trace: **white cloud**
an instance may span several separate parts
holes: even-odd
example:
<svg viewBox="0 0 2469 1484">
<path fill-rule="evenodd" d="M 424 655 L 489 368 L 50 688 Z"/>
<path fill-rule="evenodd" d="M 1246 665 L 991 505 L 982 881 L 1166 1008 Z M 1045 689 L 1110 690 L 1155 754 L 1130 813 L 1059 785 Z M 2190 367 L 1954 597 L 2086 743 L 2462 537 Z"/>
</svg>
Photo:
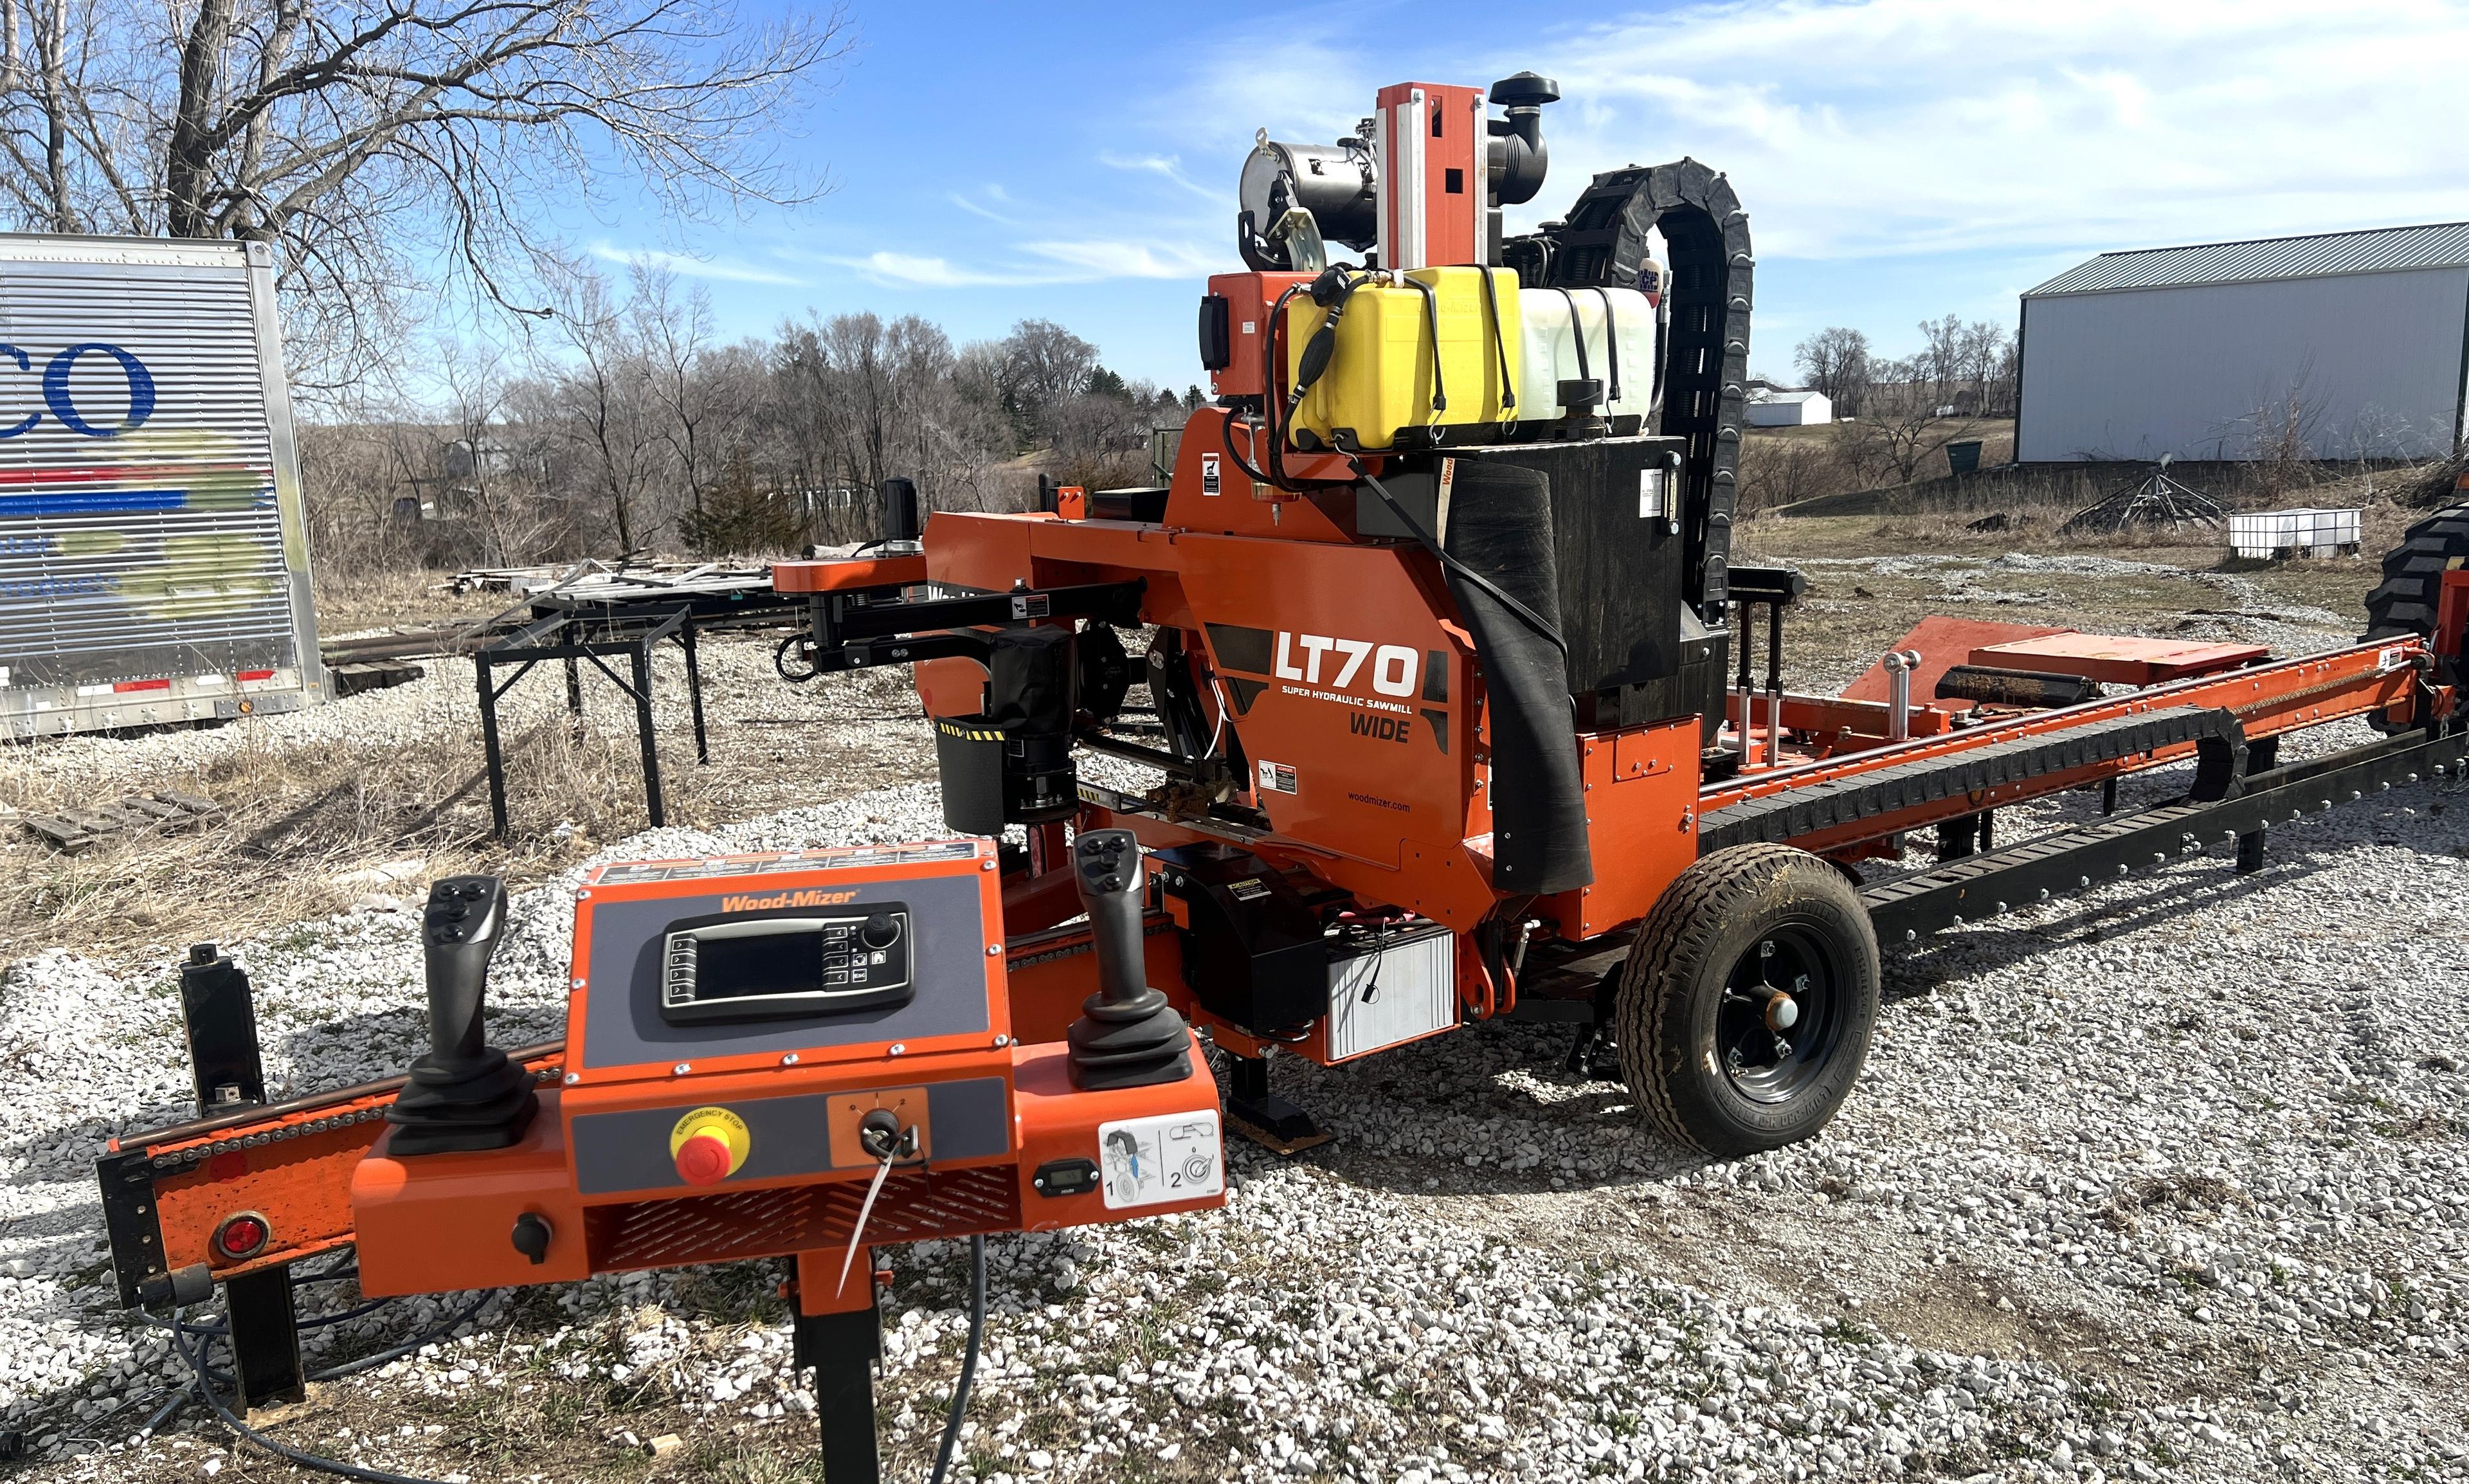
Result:
<svg viewBox="0 0 2469 1484">
<path fill-rule="evenodd" d="M 1184 173 L 1179 158 L 1160 154 L 1128 155 L 1103 151 L 1098 156 L 1099 162 L 1112 169 L 1155 174 L 1185 190 L 1213 202 L 1222 199 L 1224 193 L 1211 190 L 1192 180 Z"/>
<path fill-rule="evenodd" d="M 1137 135 L 1204 161 L 1230 211 L 1234 174 L 1256 126 L 1288 140 L 1334 139 L 1371 107 L 1378 86 L 1411 77 L 1481 85 L 1527 67 L 1558 80 L 1565 98 L 1544 113 L 1553 172 L 1541 197 L 1510 214 L 1513 229 L 1561 214 L 1593 172 L 1692 155 L 1727 173 L 1752 216 L 1760 255 L 1848 259 L 1985 249 L 2079 256 L 2089 250 L 2469 218 L 2469 185 L 2459 166 L 2461 78 L 2469 76 L 2469 7 L 2438 0 L 2067 0 L 2067 4 L 1932 0 L 1722 0 L 1594 23 L 1532 29 L 1511 47 L 1426 40 L 1403 53 L 1305 40 L 1267 27 L 1203 51 L 1186 83 L 1133 113 Z"/>
<path fill-rule="evenodd" d="M 1042 261 L 1006 266 L 982 267 L 955 263 L 946 258 L 880 250 L 862 257 L 824 256 L 819 260 L 852 269 L 871 281 L 888 287 L 938 289 L 1080 284 L 1125 278 L 1184 279 L 1220 269 L 1223 266 L 1189 245 L 1154 245 L 1099 240 L 1063 240 L 1025 243 L 1012 249 Z"/>
<path fill-rule="evenodd" d="M 1068 281 L 1050 273 L 1026 273 L 974 268 L 956 265 L 940 256 L 922 256 L 880 250 L 861 258 L 835 257 L 824 260 L 854 269 L 869 280 L 891 287 L 956 288 L 1064 282 Z"/>
<path fill-rule="evenodd" d="M 2417 0 L 2368 0 L 2334 7 L 2272 0 L 2083 0 L 2065 5 L 1970 5 L 1932 0 L 1704 5 L 1571 34 L 1512 59 L 1557 75 L 1569 101 L 1546 112 L 1556 179 L 1530 218 L 1552 214 L 1589 172 L 1690 153 L 1727 172 L 1754 218 L 1761 253 L 1833 258 L 2074 243 L 2109 246 L 2284 234 L 2404 220 L 2469 218 L 2469 191 L 2458 172 L 2457 80 L 2469 71 L 2469 11 Z"/>
<path fill-rule="evenodd" d="M 729 259 L 705 259 L 653 249 L 625 249 L 604 241 L 592 243 L 592 255 L 607 262 L 666 269 L 681 276 L 730 282 L 806 288 L 805 281 L 792 275 Z"/>
<path fill-rule="evenodd" d="M 955 205 L 972 214 L 1003 225 L 1017 225 L 1013 220 L 971 199 L 963 193 L 947 193 L 947 198 Z M 1000 187 L 990 186 L 985 189 L 988 196 L 1000 199 L 1004 198 Z"/>
<path fill-rule="evenodd" d="M 1031 242 L 1021 245 L 1027 252 L 1083 270 L 1086 278 L 1189 278 L 1225 268 L 1222 255 L 1212 255 L 1191 245 L 1171 243 L 1151 244 L 1101 240 Z"/>
</svg>

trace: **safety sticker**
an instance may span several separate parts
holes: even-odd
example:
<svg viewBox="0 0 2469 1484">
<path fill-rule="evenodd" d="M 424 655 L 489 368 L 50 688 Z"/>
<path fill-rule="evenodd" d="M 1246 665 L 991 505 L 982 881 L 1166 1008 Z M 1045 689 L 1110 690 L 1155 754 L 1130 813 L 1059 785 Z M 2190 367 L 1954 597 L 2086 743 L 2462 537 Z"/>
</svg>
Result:
<svg viewBox="0 0 2469 1484">
<path fill-rule="evenodd" d="M 2390 646 L 2378 651 L 2377 674 L 2383 674 L 2406 667 L 2411 662 L 2411 650 L 2402 646 Z"/>
<path fill-rule="evenodd" d="M 1214 1109 L 1101 1124 L 1098 1130 L 1101 1154 L 1103 1200 L 1108 1209 L 1120 1209 L 1220 1195 L 1225 1187 L 1219 1118 Z"/>
<path fill-rule="evenodd" d="M 1297 772 L 1293 766 L 1263 759 L 1258 763 L 1258 790 L 1294 795 L 1298 792 Z"/>
<path fill-rule="evenodd" d="M 1204 453 L 1201 457 L 1202 474 L 1201 491 L 1204 496 L 1214 497 L 1221 495 L 1220 456 L 1213 453 Z"/>
</svg>

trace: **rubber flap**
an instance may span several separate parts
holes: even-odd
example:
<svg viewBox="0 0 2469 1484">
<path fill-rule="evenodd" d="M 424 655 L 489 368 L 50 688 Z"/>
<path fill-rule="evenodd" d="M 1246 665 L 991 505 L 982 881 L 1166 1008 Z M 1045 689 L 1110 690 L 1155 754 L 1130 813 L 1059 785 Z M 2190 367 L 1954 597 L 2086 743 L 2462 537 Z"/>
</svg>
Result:
<svg viewBox="0 0 2469 1484">
<path fill-rule="evenodd" d="M 1593 876 L 1574 723 L 1560 647 L 1488 591 L 1452 574 L 1450 590 L 1475 641 L 1487 689 L 1490 741 L 1495 889 L 1504 893 L 1555 893 L 1589 885 Z M 1559 621 L 1549 479 L 1538 471 L 1471 458 L 1456 462 L 1444 545 L 1452 555 L 1558 630 Z"/>
</svg>

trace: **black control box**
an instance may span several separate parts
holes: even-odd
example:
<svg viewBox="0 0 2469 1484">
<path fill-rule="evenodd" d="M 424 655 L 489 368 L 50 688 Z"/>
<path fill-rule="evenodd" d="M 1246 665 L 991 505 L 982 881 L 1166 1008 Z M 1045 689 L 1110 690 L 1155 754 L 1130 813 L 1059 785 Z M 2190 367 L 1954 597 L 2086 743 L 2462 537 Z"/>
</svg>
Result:
<svg viewBox="0 0 2469 1484">
<path fill-rule="evenodd" d="M 1185 978 L 1202 1008 L 1232 1024 L 1265 1033 L 1304 1026 L 1328 1012 L 1328 950 L 1318 916 L 1290 878 L 1257 856 L 1225 845 L 1200 844 L 1159 850 L 1152 857 L 1165 893 L 1186 903 L 1189 922 L 1183 954 Z"/>
<path fill-rule="evenodd" d="M 671 1025 L 832 1015 L 907 1004 L 912 993 L 911 914 L 905 902 L 859 903 L 846 909 L 750 916 L 727 914 L 678 920 L 670 925 L 663 947 L 660 976 L 660 1014 Z"/>
</svg>

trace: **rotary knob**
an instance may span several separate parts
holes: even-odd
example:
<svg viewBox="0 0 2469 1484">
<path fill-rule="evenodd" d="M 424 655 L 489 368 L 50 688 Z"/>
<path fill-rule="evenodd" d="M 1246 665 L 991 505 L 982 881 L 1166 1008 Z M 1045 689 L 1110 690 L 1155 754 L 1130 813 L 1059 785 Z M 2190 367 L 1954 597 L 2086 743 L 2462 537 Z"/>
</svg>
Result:
<svg viewBox="0 0 2469 1484">
<path fill-rule="evenodd" d="M 860 930 L 859 939 L 868 949 L 882 949 L 889 947 L 899 937 L 899 923 L 889 913 L 876 913 L 868 917 Z"/>
</svg>

